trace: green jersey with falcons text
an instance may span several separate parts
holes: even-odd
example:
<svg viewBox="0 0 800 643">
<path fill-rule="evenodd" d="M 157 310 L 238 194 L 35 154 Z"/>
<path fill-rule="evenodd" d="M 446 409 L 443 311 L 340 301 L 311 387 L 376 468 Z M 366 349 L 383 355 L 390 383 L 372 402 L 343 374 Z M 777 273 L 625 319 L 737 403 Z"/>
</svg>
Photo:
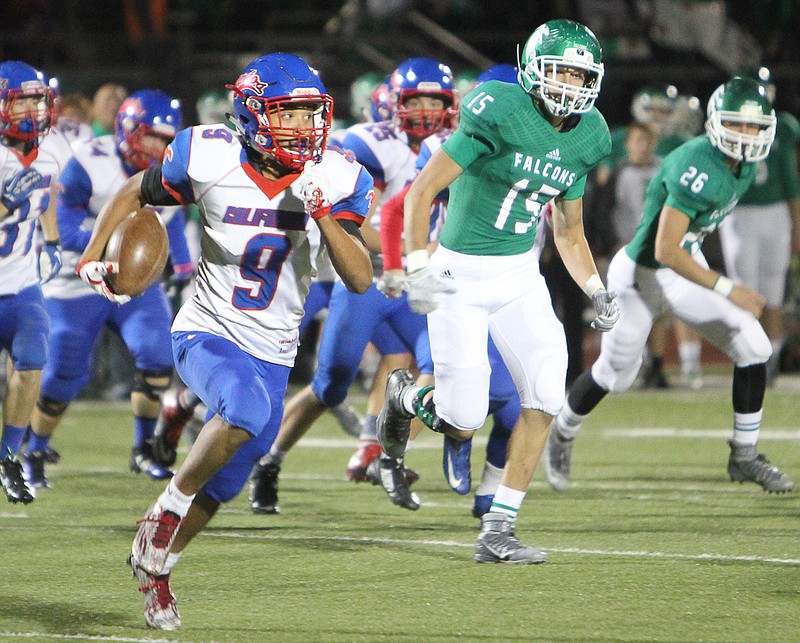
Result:
<svg viewBox="0 0 800 643">
<path fill-rule="evenodd" d="M 604 119 L 596 109 L 580 116 L 569 130 L 560 132 L 553 128 L 531 97 L 517 84 L 489 81 L 476 88 L 465 97 L 462 103 L 459 127 L 443 145 L 443 150 L 464 170 L 450 187 L 448 213 L 440 239 L 441 245 L 456 252 L 473 255 L 517 255 L 530 250 L 534 244 L 538 219 L 545 204 L 553 198 L 576 199 L 582 196 L 587 174 L 611 149 L 609 130 Z"/>
<path fill-rule="evenodd" d="M 682 247 L 691 254 L 698 252 L 705 237 L 718 227 L 753 183 L 756 173 L 756 163 L 741 163 L 738 172 L 734 173 L 727 165 L 723 153 L 715 148 L 705 134 L 686 142 L 667 156 L 663 161 L 658 172 L 649 183 L 646 193 L 643 217 L 632 240 L 625 248 L 626 254 L 638 264 L 653 268 L 664 267 L 655 258 L 655 244 L 660 214 L 664 205 L 671 206 L 688 216 L 690 220 L 687 231 L 682 241 Z"/>
</svg>

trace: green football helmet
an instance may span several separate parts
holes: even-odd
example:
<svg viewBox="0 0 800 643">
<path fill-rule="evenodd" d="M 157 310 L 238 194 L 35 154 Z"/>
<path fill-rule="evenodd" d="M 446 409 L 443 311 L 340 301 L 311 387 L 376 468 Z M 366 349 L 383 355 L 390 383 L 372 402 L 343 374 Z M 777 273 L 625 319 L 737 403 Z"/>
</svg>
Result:
<svg viewBox="0 0 800 643">
<path fill-rule="evenodd" d="M 519 81 L 526 92 L 541 100 L 547 110 L 556 117 L 590 112 L 599 93 L 604 71 L 601 46 L 592 31 L 580 23 L 569 20 L 561 19 L 546 22 L 533 32 L 518 55 Z M 584 87 L 579 87 L 555 80 L 562 67 L 577 69 L 585 71 Z"/>
<path fill-rule="evenodd" d="M 227 114 L 233 114 L 233 107 L 232 92 L 219 88 L 221 89 L 210 89 L 206 91 L 201 95 L 196 104 L 196 108 L 200 124 L 208 125 L 220 123 L 228 124 Z"/>
<path fill-rule="evenodd" d="M 716 89 L 709 100 L 707 107 L 706 133 L 714 146 L 727 156 L 740 161 L 753 162 L 765 159 L 768 155 L 775 136 L 776 124 L 775 113 L 767 96 L 765 87 L 753 80 L 735 77 Z M 747 134 L 733 130 L 727 125 L 741 123 L 753 125 L 758 128 L 757 134 Z"/>
<path fill-rule="evenodd" d="M 679 94 L 677 88 L 671 84 L 664 86 L 647 86 L 636 92 L 631 103 L 631 114 L 638 123 L 648 124 L 656 122 L 662 124 L 668 121 L 675 113 L 677 107 Z"/>
<path fill-rule="evenodd" d="M 755 81 L 765 87 L 767 99 L 773 104 L 776 96 L 776 87 L 774 83 L 771 79 L 771 74 L 770 69 L 764 66 L 756 67 L 746 67 L 742 68 L 735 73 L 733 77 L 747 78 Z"/>
<path fill-rule="evenodd" d="M 359 76 L 350 84 L 350 112 L 353 119 L 358 122 L 376 122 L 374 114 L 375 105 L 373 97 L 378 88 L 385 81 L 385 75 L 375 71 L 370 71 Z"/>
</svg>

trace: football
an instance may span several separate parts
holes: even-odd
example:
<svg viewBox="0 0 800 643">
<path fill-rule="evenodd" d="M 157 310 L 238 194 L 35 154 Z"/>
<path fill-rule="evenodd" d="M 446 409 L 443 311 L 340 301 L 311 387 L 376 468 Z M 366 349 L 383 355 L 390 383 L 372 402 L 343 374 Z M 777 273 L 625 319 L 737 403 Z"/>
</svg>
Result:
<svg viewBox="0 0 800 643">
<path fill-rule="evenodd" d="M 148 208 L 142 208 L 133 212 L 117 226 L 110 236 L 102 260 L 118 263 L 118 271 L 107 275 L 105 280 L 113 292 L 120 295 L 138 296 L 150 287 L 162 274 L 167 261 L 169 245 L 166 229 L 161 217 L 153 210 Z"/>
</svg>

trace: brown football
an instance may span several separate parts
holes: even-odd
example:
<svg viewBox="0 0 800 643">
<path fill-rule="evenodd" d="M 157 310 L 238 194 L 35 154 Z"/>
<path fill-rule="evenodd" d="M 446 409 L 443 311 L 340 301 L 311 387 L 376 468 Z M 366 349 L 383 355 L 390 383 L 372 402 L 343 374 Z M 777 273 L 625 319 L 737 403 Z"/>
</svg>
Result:
<svg viewBox="0 0 800 643">
<path fill-rule="evenodd" d="M 117 272 L 107 275 L 106 281 L 113 292 L 122 295 L 138 296 L 150 287 L 162 274 L 168 257 L 169 242 L 165 226 L 161 218 L 153 209 L 142 208 L 133 212 L 117 226 L 110 236 L 105 249 L 103 260 L 115 262 L 119 265 Z"/>
</svg>

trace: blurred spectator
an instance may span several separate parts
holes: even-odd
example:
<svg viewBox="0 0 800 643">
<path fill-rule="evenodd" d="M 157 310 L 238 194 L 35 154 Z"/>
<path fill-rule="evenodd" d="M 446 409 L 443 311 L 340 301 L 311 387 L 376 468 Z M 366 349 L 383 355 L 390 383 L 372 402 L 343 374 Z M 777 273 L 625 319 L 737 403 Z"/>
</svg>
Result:
<svg viewBox="0 0 800 643">
<path fill-rule="evenodd" d="M 115 83 L 106 83 L 98 88 L 93 98 L 93 119 L 92 126 L 95 136 L 100 136 L 110 134 L 114 132 L 114 123 L 120 106 L 128 94 L 127 89 L 122 85 Z"/>
</svg>

